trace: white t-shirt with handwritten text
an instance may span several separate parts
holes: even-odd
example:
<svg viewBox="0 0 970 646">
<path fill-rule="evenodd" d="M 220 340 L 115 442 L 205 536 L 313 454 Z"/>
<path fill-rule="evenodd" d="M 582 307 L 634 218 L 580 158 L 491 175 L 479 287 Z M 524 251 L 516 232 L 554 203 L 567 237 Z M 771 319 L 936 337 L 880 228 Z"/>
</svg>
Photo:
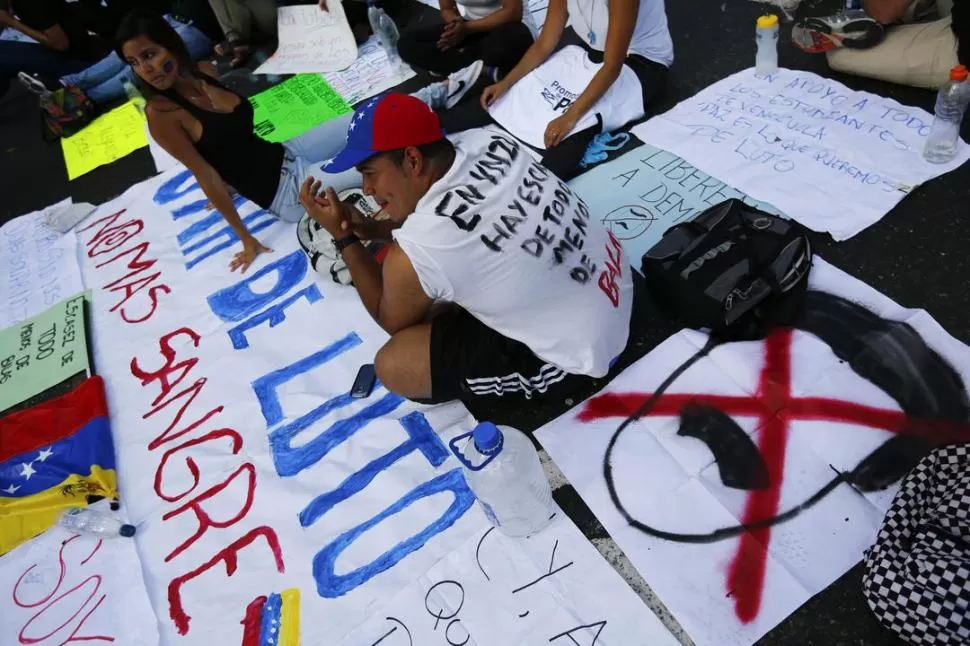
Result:
<svg viewBox="0 0 970 646">
<path fill-rule="evenodd" d="M 393 236 L 416 269 L 422 288 L 431 299 L 458 304 L 490 328 L 529 347 L 541 359 L 571 373 L 600 377 L 606 374 L 613 359 L 624 349 L 628 338 L 633 289 L 630 269 L 618 239 L 605 229 L 579 197 L 557 177 L 535 162 L 520 143 L 492 129 L 477 129 L 451 136 L 457 152 L 453 166 L 436 182 Z"/>
<path fill-rule="evenodd" d="M 563 115 L 585 89 L 602 64 L 593 63 L 584 49 L 574 44 L 562 49 L 511 87 L 503 97 L 489 108 L 490 115 L 508 131 L 523 141 L 538 148 L 544 148 L 544 133 L 549 122 Z M 631 68 L 624 65 L 619 76 L 606 92 L 576 124 L 570 135 L 595 125 L 597 113 L 602 119 L 604 131 L 613 131 L 644 115 L 641 82 Z"/>
</svg>

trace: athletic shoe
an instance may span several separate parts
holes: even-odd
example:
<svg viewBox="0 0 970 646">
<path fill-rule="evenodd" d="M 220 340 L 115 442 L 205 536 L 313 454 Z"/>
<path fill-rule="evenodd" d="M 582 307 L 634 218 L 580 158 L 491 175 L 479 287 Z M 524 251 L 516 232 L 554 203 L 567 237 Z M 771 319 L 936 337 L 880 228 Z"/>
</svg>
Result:
<svg viewBox="0 0 970 646">
<path fill-rule="evenodd" d="M 447 88 L 444 82 L 435 82 L 419 89 L 410 96 L 417 98 L 429 106 L 433 110 L 443 109 L 446 105 L 447 101 Z"/>
<path fill-rule="evenodd" d="M 884 29 L 882 25 L 870 17 L 864 11 L 851 10 L 839 12 L 828 16 L 808 18 L 792 27 L 792 41 L 795 46 L 809 53 L 822 53 L 841 47 L 852 49 L 866 49 L 874 46 L 882 40 Z"/>
<path fill-rule="evenodd" d="M 484 64 L 481 60 L 477 60 L 470 65 L 448 76 L 448 82 L 445 108 L 449 109 L 455 106 L 467 93 L 475 84 L 481 76 Z"/>
<path fill-rule="evenodd" d="M 44 96 L 50 94 L 55 89 L 59 89 L 60 84 L 55 88 L 51 88 L 37 75 L 32 75 L 25 72 L 19 72 L 17 76 L 22 85 L 29 91 L 39 96 Z"/>
</svg>

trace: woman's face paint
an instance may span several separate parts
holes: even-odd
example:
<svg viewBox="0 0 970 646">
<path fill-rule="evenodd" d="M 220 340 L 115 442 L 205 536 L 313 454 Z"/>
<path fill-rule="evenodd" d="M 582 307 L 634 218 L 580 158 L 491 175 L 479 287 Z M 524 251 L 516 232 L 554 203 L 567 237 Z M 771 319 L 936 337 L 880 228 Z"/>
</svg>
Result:
<svg viewBox="0 0 970 646">
<path fill-rule="evenodd" d="M 136 74 L 144 81 L 158 90 L 165 90 L 171 87 L 178 73 L 178 63 L 167 49 L 144 36 L 139 36 L 124 43 L 122 50 L 126 60 Z"/>
</svg>

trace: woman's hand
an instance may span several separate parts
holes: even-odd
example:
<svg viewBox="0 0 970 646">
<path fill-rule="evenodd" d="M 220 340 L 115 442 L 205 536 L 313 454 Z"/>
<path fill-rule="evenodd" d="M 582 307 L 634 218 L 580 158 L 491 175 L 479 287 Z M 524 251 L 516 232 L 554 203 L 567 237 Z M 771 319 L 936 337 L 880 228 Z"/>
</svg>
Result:
<svg viewBox="0 0 970 646">
<path fill-rule="evenodd" d="M 504 81 L 500 81 L 487 87 L 483 91 L 481 97 L 481 106 L 486 110 L 503 96 L 508 91 L 509 87 Z"/>
<path fill-rule="evenodd" d="M 440 51 L 446 51 L 450 49 L 458 47 L 464 40 L 467 35 L 467 27 L 465 21 L 461 18 L 447 22 L 437 43 L 437 49 Z"/>
<path fill-rule="evenodd" d="M 235 254 L 229 266 L 231 271 L 235 271 L 237 269 L 241 269 L 240 273 L 245 273 L 251 264 L 260 253 L 271 253 L 273 250 L 260 243 L 256 238 L 249 236 L 243 240 L 243 250 Z"/>
<path fill-rule="evenodd" d="M 551 148 L 558 144 L 570 134 L 578 120 L 567 111 L 566 113 L 549 122 L 544 134 L 544 142 L 547 149 Z"/>
<path fill-rule="evenodd" d="M 302 185 L 299 198 L 301 204 L 306 210 L 310 217 L 318 223 L 337 240 L 351 231 L 352 223 L 348 207 L 340 201 L 332 188 L 328 188 L 321 193 L 321 182 L 309 176 Z"/>
</svg>

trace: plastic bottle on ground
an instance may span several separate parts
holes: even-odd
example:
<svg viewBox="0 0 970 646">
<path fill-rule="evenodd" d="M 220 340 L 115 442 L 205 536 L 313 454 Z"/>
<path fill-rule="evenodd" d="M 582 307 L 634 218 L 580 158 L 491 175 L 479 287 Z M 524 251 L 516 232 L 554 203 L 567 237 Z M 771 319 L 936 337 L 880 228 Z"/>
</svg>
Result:
<svg viewBox="0 0 970 646">
<path fill-rule="evenodd" d="M 779 34 L 779 21 L 777 15 L 771 14 L 758 17 L 756 25 L 756 43 L 757 49 L 755 66 L 757 75 L 767 75 L 776 73 L 778 69 L 778 54 L 777 49 Z"/>
<path fill-rule="evenodd" d="M 124 522 L 115 515 L 86 508 L 73 508 L 65 511 L 58 520 L 58 525 L 75 532 L 99 536 L 103 538 L 113 538 L 118 536 L 131 537 L 137 532 L 135 526 Z"/>
<path fill-rule="evenodd" d="M 537 533 L 549 525 L 556 510 L 550 487 L 539 460 L 538 454 L 530 439 L 520 431 L 506 426 L 498 427 L 490 422 L 482 422 L 470 433 L 455 438 L 451 443 L 452 450 L 463 464 L 467 484 L 475 494 L 485 514 L 495 527 L 508 536 L 523 537 Z"/>
<path fill-rule="evenodd" d="M 379 41 L 384 50 L 392 70 L 397 73 L 401 66 L 401 60 L 397 48 L 399 37 L 399 32 L 393 20 L 382 8 L 377 6 L 375 0 L 368 0 L 368 18 L 372 31 Z"/>
<path fill-rule="evenodd" d="M 960 129 L 970 96 L 970 85 L 967 67 L 960 64 L 951 69 L 949 81 L 939 89 L 935 106 L 935 114 L 931 131 L 927 139 L 924 151 L 924 158 L 931 163 L 944 163 L 952 160 L 957 151 Z"/>
</svg>

